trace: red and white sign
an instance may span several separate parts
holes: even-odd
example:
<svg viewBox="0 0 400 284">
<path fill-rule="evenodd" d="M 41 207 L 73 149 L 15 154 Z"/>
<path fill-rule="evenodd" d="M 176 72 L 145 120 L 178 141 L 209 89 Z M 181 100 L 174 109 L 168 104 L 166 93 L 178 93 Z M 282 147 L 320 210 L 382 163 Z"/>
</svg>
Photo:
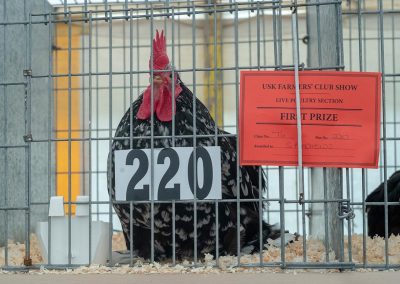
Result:
<svg viewBox="0 0 400 284">
<path fill-rule="evenodd" d="M 301 110 L 303 165 L 311 167 L 349 167 L 376 168 L 378 164 L 380 139 L 381 73 L 363 72 L 338 72 L 300 71 L 299 76 L 300 102 Z M 272 165 L 281 166 L 298 164 L 297 126 L 294 71 L 241 71 L 240 111 L 240 165 Z"/>
</svg>

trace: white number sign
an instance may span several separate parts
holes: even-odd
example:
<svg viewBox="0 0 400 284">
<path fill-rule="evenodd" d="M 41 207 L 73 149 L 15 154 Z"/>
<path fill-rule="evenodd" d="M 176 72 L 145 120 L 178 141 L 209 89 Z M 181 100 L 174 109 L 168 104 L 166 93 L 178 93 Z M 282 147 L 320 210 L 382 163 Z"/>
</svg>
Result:
<svg viewBox="0 0 400 284">
<path fill-rule="evenodd" d="M 194 199 L 194 192 L 196 192 L 197 199 L 221 199 L 221 170 L 220 147 L 216 146 L 209 147 L 199 147 L 195 150 L 191 147 L 175 147 L 159 149 L 153 149 L 154 181 L 154 200 L 181 200 Z M 151 149 L 132 149 L 128 150 L 121 150 L 115 151 L 115 192 L 117 201 L 144 201 L 151 200 Z M 195 152 L 196 154 L 196 167 L 194 166 Z M 194 172 L 195 167 L 197 171 L 195 176 Z M 196 181 L 193 179 L 196 175 Z"/>
</svg>

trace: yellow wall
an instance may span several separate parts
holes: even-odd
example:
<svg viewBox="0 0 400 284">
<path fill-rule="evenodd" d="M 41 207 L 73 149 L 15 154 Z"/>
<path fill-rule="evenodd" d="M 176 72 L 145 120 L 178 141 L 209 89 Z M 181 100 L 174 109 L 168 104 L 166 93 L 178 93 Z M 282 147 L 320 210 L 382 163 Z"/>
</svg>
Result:
<svg viewBox="0 0 400 284">
<path fill-rule="evenodd" d="M 56 138 L 61 139 L 68 139 L 69 135 L 68 130 L 71 129 L 71 138 L 81 138 L 80 132 L 74 130 L 80 129 L 80 91 L 76 90 L 68 91 L 69 76 L 56 77 L 54 84 L 55 88 L 55 116 Z M 81 146 L 81 142 L 71 142 L 71 196 L 69 196 L 69 177 L 68 173 L 69 169 L 69 142 L 57 142 L 56 147 L 57 195 L 63 195 L 65 202 L 71 201 L 75 201 L 80 192 L 80 185 L 81 177 L 80 173 L 81 167 L 80 162 Z M 54 56 L 55 62 L 55 74 L 69 74 L 69 59 L 68 44 L 69 40 L 68 33 L 68 25 L 63 23 L 56 24 L 56 35 L 55 44 L 58 50 Z M 71 74 L 80 73 L 80 50 L 71 50 Z M 71 49 L 80 47 L 81 30 L 79 26 L 71 25 Z M 77 76 L 70 76 L 72 90 L 80 87 L 80 78 Z M 69 96 L 71 100 L 71 125 L 69 125 Z M 75 212 L 75 206 L 72 206 L 72 212 Z M 66 212 L 68 212 L 68 205 L 65 205 Z"/>
<path fill-rule="evenodd" d="M 210 18 L 208 21 L 208 28 L 206 32 L 207 52 L 206 61 L 205 65 L 212 69 L 216 67 L 217 71 L 213 70 L 206 72 L 206 87 L 204 100 L 206 105 L 209 110 L 211 115 L 214 119 L 219 127 L 222 127 L 223 123 L 223 112 L 222 89 L 222 72 L 218 69 L 222 67 L 222 49 L 220 44 L 216 45 L 216 50 L 213 49 L 215 45 L 221 41 L 221 31 L 222 27 L 221 16 L 218 14 L 216 22 L 217 27 L 214 27 L 214 18 L 210 16 Z M 218 33 L 215 35 L 214 30 Z M 215 41 L 216 38 L 217 43 Z"/>
</svg>

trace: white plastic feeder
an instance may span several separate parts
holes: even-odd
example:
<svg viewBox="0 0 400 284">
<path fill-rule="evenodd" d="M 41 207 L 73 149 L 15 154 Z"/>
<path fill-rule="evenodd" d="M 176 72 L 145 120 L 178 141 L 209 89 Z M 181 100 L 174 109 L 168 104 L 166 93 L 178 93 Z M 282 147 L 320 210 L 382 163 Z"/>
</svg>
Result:
<svg viewBox="0 0 400 284">
<path fill-rule="evenodd" d="M 68 264 L 68 241 L 69 237 L 68 228 L 68 215 L 64 215 L 64 202 L 62 196 L 53 196 L 50 200 L 49 212 L 50 222 L 38 222 L 36 231 L 42 256 L 44 260 L 50 264 Z M 77 202 L 87 202 L 84 204 L 76 204 L 76 215 L 71 217 L 71 264 L 78 264 L 83 265 L 89 263 L 89 204 L 86 204 L 89 200 L 89 196 L 77 196 Z M 106 264 L 109 250 L 109 226 L 107 222 L 99 221 L 91 221 L 91 256 L 90 263 L 97 264 Z M 49 254 L 49 240 L 48 233 L 51 232 L 50 245 L 50 257 Z"/>
</svg>

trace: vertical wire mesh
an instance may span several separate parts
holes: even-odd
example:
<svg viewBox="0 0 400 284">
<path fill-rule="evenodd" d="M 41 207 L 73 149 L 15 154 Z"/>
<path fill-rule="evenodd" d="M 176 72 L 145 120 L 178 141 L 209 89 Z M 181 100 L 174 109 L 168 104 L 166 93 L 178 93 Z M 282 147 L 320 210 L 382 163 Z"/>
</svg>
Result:
<svg viewBox="0 0 400 284">
<path fill-rule="evenodd" d="M 4 253 L 4 266 L 8 266 L 8 243 L 4 245 L 4 241 L 9 239 L 8 232 L 8 210 L 5 210 L 4 215 L 4 236 L 2 240 L 3 244 L 5 248 Z M 3 107 L 4 113 L 6 113 L 7 99 L 7 84 L 3 84 L 3 92 L 4 98 Z M 7 160 L 7 148 L 5 147 L 3 152 L 4 154 L 4 163 L 3 161 L 4 169 L 4 177 L 6 178 L 8 175 L 8 171 L 6 166 Z M 6 33 L 6 26 L 3 26 L 3 49 L 5 54 L 7 52 L 6 41 L 7 38 Z M 8 207 L 8 188 L 7 184 L 3 185 L 5 189 L 4 196 L 4 207 Z M 7 8 L 5 0 L 3 6 L 3 17 L 4 21 L 7 21 Z M 4 127 L 3 137 L 4 145 L 6 145 L 7 141 L 7 135 L 6 128 Z M 3 66 L 3 75 L 5 75 L 6 69 L 5 63 Z M 4 122 L 6 126 L 7 123 L 7 116 L 4 116 Z M 3 59 L 4 57 L 6 55 L 3 55 Z"/>
<path fill-rule="evenodd" d="M 47 142 L 47 166 L 50 170 L 55 162 L 51 156 L 58 143 L 68 143 L 68 198 L 65 205 L 71 213 L 77 204 L 73 200 L 72 179 L 75 174 L 80 174 L 82 188 L 81 192 L 89 195 L 89 264 L 93 252 L 91 248 L 92 231 L 91 220 L 108 220 L 110 237 L 108 256 L 112 259 L 114 242 L 110 236 L 121 230 L 112 207 L 113 200 L 106 195 L 104 147 L 111 149 L 111 143 L 119 118 L 118 112 L 126 110 L 146 86 L 148 72 L 151 79 L 154 71 L 145 67 L 155 29 L 163 27 L 167 33 L 169 54 L 175 69 L 188 83 L 196 99 L 206 84 L 199 75 L 211 71 L 225 75 L 214 82 L 214 92 L 218 93 L 218 84 L 222 83 L 223 108 L 227 113 L 232 99 L 239 106 L 239 74 L 241 70 L 279 70 L 295 68 L 295 61 L 289 59 L 294 48 L 286 46 L 291 41 L 300 40 L 305 28 L 304 15 L 300 13 L 295 20 L 288 16 L 292 1 L 264 1 L 253 3 L 232 2 L 207 4 L 190 1 L 185 2 L 167 1 L 162 8 L 148 1 L 133 4 L 128 1 L 105 1 L 101 4 L 93 6 L 90 1 L 84 1 L 77 8 L 63 0 L 60 9 L 25 18 L 27 43 L 26 64 L 28 70 L 34 46 L 28 47 L 30 31 L 35 38 L 35 27 L 46 24 L 50 44 L 56 36 L 55 24 L 67 24 L 68 50 L 49 51 L 48 74 L 38 74 L 33 71 L 32 81 L 45 77 L 49 78 L 47 138 L 42 141 L 34 140 L 32 145 Z M 344 11 L 337 5 L 337 14 L 343 17 L 343 27 L 338 23 L 336 49 L 344 51 L 334 68 L 358 71 L 381 71 L 383 75 L 381 158 L 379 170 L 344 170 L 342 178 L 343 204 L 356 210 L 356 219 L 342 222 L 341 263 L 348 263 L 356 267 L 397 267 L 390 257 L 389 212 L 395 204 L 389 197 L 388 183 L 384 182 L 384 200 L 370 206 L 384 206 L 385 220 L 384 258 L 378 263 L 368 261 L 370 242 L 368 235 L 365 198 L 398 167 L 398 122 L 396 93 L 399 75 L 396 57 L 399 37 L 396 27 L 399 20 L 398 8 L 393 0 L 376 0 L 376 5 L 371 10 L 369 1 L 343 3 Z M 274 265 L 286 268 L 299 266 L 312 267 L 314 263 L 310 256 L 310 242 L 308 238 L 308 212 L 313 201 L 308 191 L 310 182 L 305 178 L 304 192 L 306 203 L 299 204 L 296 199 L 301 191 L 300 180 L 292 177 L 294 169 L 289 167 L 267 167 L 268 189 L 267 194 L 256 199 L 260 209 L 263 202 L 270 202 L 266 212 L 259 212 L 269 223 L 280 222 L 282 234 L 285 230 L 300 232 L 302 236 L 302 261 L 292 261 L 285 246 L 280 251 L 280 260 Z M 63 77 L 68 80 L 68 121 L 67 138 L 54 138 L 55 131 L 51 116 L 55 115 L 51 109 L 56 102 L 59 89 L 56 78 Z M 23 207 L 27 207 L 25 238 L 27 247 L 25 256 L 29 258 L 31 225 L 29 213 L 37 206 L 48 206 L 48 202 L 30 202 L 30 187 L 34 184 L 35 176 L 29 177 L 32 163 L 29 145 L 26 149 L 26 171 L 27 195 Z M 232 51 L 230 62 L 224 58 L 222 66 L 218 66 L 216 56 L 212 68 L 206 68 L 202 61 L 202 46 L 212 45 L 215 55 L 219 48 Z M 72 125 L 72 99 L 74 87 L 71 80 L 75 77 L 80 78 L 82 126 L 76 130 Z M 71 44 L 74 24 L 82 26 L 81 47 L 77 48 L 80 53 L 81 69 L 77 74 L 72 68 L 74 48 Z M 212 43 L 200 40 L 202 33 L 201 29 L 204 13 L 211 13 L 214 17 L 214 38 Z M 5 205 L 0 205 L 0 213 L 4 212 L 5 227 L 0 229 L 8 239 L 10 218 L 19 207 L 9 204 L 6 185 Z M 195 198 L 193 223 L 194 233 L 193 255 L 194 265 L 199 265 L 203 256 L 198 253 L 197 209 L 199 203 Z M 172 201 L 172 263 L 176 264 L 178 260 L 175 233 L 176 229 L 175 208 L 179 201 Z M 328 204 L 339 201 L 327 200 L 327 187 L 324 179 L 322 201 L 318 201 L 323 208 L 325 234 L 328 235 Z M 79 143 L 82 150 L 80 173 L 75 173 L 72 167 L 72 146 Z M 61 53 L 68 54 L 68 74 L 57 74 L 56 62 Z M 324 253 L 321 267 L 335 266 L 329 250 L 328 238 L 323 241 Z M 8 27 L 14 25 L 8 21 L 4 2 L 2 24 L 5 54 L 9 52 L 6 35 Z M 72 215 L 68 216 L 68 266 L 72 266 Z M 6 110 L 11 86 L 17 82 L 1 81 L 4 99 L 2 109 Z M 6 132 L 1 130 L 4 138 L 0 140 L 1 152 L 8 153 L 18 145 L 9 145 Z M 223 112 L 223 125 L 239 131 L 237 114 L 231 122 Z M 226 35 L 217 36 L 217 14 L 225 21 Z M 262 251 L 253 265 L 265 266 L 272 265 L 264 260 L 269 251 Z M 48 172 L 47 199 L 53 194 L 54 173 Z M 154 218 L 151 225 L 151 261 L 155 260 Z M 243 201 L 238 193 L 235 203 L 237 222 L 241 219 L 240 211 Z M 51 221 L 48 227 L 48 265 L 51 266 Z M 320 43 L 316 55 L 319 63 L 317 69 L 325 69 Z M 305 61 L 305 46 L 299 41 L 299 64 Z M 30 133 L 29 125 L 36 115 L 30 113 L 28 101 L 26 133 Z M 239 240 L 237 246 L 237 266 L 244 264 Z M 219 231 L 216 229 L 216 265 L 219 266 Z M 354 249 L 356 238 L 361 235 L 361 258 Z M 213 202 L 218 227 L 221 201 Z M 7 244 L 4 251 L 5 262 L 0 264 L 9 267 L 9 250 Z M 292 36 L 287 32 L 293 20 L 299 25 Z M 229 137 L 218 133 L 217 124 L 213 136 L 217 145 L 220 137 Z M 172 145 L 178 137 L 174 132 L 176 121 L 172 121 Z M 136 140 L 131 128 L 128 141 L 132 147 Z M 152 195 L 151 215 L 158 204 Z M 135 255 L 131 248 L 129 262 L 133 266 Z M 321 37 L 318 22 L 324 20 L 317 16 L 317 37 Z M 105 125 L 102 110 L 106 110 L 109 121 Z M 194 130 L 193 145 L 197 145 L 199 139 Z M 304 9 L 304 2 L 298 0 L 297 9 Z M 317 10 L 321 9 L 320 1 L 311 4 Z M 131 216 L 136 203 L 129 202 Z M 262 236 L 262 223 L 260 218 L 258 233 Z M 104 93 L 108 98 L 108 105 L 104 108 Z M 235 238 L 240 239 L 240 229 L 238 225 Z M 262 250 L 265 244 L 260 240 L 257 245 Z M 2 163 L 7 164 L 9 155 L 5 155 Z M 152 146 L 156 138 L 151 130 Z M 342 30 L 344 47 L 340 47 Z M 6 166 L 2 175 L 9 176 Z M 184 56 L 185 52 L 191 53 L 192 58 Z M 217 105 L 214 118 L 218 121 Z M 196 115 L 192 125 L 196 130 Z M 79 138 L 75 138 L 74 132 L 80 132 Z M 220 104 L 215 95 L 214 104 Z M 241 168 L 237 162 L 236 173 Z M 103 58 L 109 58 L 104 66 Z M 372 45 L 379 51 L 371 50 Z M 4 64 L 3 73 L 8 69 Z M 5 125 L 9 122 L 5 115 Z M 263 175 L 259 172 L 259 182 Z"/>
<path fill-rule="evenodd" d="M 49 51 L 49 59 L 48 66 L 49 70 L 48 83 L 48 103 L 49 101 L 48 110 L 48 126 L 47 131 L 48 131 L 47 135 L 48 143 L 48 179 L 47 200 L 50 200 L 52 193 L 52 174 L 49 172 L 52 167 L 52 142 L 51 142 L 53 135 L 53 122 L 52 124 L 53 111 L 52 110 L 54 105 L 53 94 L 53 87 L 54 89 L 52 74 L 53 76 L 53 51 L 52 47 Z M 47 255 L 48 263 L 52 263 L 51 254 L 51 229 L 52 231 L 51 224 L 51 218 L 49 217 L 47 218 L 48 228 L 47 227 L 48 243 L 47 241 L 48 250 Z M 49 22 L 49 31 L 48 40 L 49 46 L 52 46 L 53 40 L 54 30 L 54 26 L 52 23 L 53 18 L 50 11 L 47 18 Z"/>
</svg>

